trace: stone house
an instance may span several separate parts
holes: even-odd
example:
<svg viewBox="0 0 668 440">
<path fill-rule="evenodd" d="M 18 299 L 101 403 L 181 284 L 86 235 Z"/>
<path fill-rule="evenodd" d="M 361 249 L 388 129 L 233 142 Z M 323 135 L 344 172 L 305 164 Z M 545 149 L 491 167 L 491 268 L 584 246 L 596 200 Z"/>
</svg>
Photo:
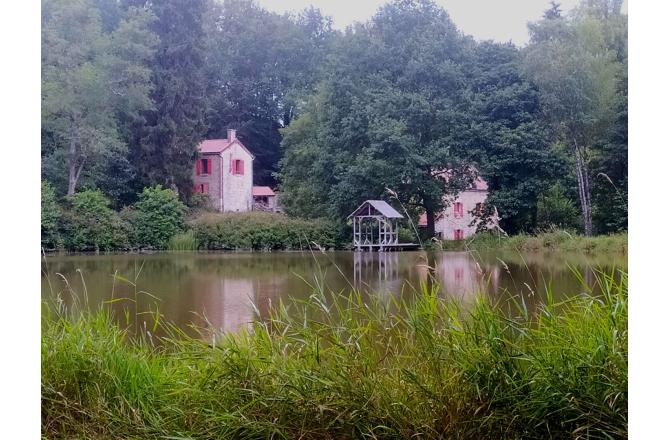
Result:
<svg viewBox="0 0 668 440">
<path fill-rule="evenodd" d="M 470 187 L 464 191 L 460 191 L 456 197 L 452 197 L 446 198 L 446 208 L 442 211 L 436 214 L 434 228 L 437 237 L 444 240 L 460 240 L 469 237 L 475 233 L 479 225 L 480 220 L 475 213 L 481 212 L 488 196 L 488 185 L 486 181 L 478 176 Z M 493 229 L 498 228 L 499 217 L 495 214 L 486 225 L 488 229 Z M 427 219 L 426 214 L 422 214 L 418 224 L 421 227 L 427 227 Z"/>
<path fill-rule="evenodd" d="M 253 163 L 254 157 L 236 136 L 236 130 L 230 129 L 227 133 L 227 139 L 211 139 L 202 141 L 197 147 L 198 155 L 193 173 L 193 192 L 206 194 L 210 197 L 213 207 L 221 212 L 246 212 L 251 210 L 253 205 L 252 191 L 253 183 Z"/>
</svg>

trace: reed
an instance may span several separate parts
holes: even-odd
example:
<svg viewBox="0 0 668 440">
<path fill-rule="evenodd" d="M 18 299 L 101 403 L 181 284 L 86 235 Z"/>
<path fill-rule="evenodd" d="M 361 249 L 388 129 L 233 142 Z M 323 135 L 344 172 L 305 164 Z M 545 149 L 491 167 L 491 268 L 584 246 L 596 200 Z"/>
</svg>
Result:
<svg viewBox="0 0 668 440">
<path fill-rule="evenodd" d="M 186 231 L 186 232 L 177 234 L 171 237 L 168 243 L 168 250 L 173 251 L 194 251 L 198 250 L 199 242 L 193 231 Z"/>
<path fill-rule="evenodd" d="M 497 304 L 482 296 L 470 307 L 438 296 L 436 288 L 420 287 L 410 299 L 367 297 L 356 291 L 344 296 L 317 291 L 307 300 L 277 304 L 268 320 L 255 323 L 249 331 L 215 337 L 205 328 L 194 339 L 167 322 L 153 321 L 168 336 L 157 338 L 151 325 L 135 336 L 117 325 L 118 320 L 108 308 L 75 312 L 46 306 L 42 327 L 42 430 L 47 438 L 302 438 L 306 439 L 403 438 L 625 438 L 627 434 L 627 275 L 598 273 L 601 296 L 581 295 L 557 304 L 551 298 L 532 316 L 520 299 Z"/>
<path fill-rule="evenodd" d="M 579 252 L 588 254 L 601 253 L 613 253 L 626 255 L 628 251 L 628 233 L 621 233 L 589 237 L 560 230 L 552 230 L 532 235 L 523 233 L 506 237 L 491 233 L 476 234 L 467 239 L 454 241 L 450 240 L 440 241 L 431 246 L 438 250 L 475 250 L 498 249 L 510 249 L 525 252 L 554 251 Z"/>
</svg>

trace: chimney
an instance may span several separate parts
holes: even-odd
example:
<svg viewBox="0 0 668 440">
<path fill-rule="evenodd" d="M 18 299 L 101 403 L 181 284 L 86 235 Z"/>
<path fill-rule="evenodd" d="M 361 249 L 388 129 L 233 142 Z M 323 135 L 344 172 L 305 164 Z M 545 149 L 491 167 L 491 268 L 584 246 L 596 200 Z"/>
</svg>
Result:
<svg viewBox="0 0 668 440">
<path fill-rule="evenodd" d="M 227 129 L 227 138 L 228 142 L 231 142 L 236 139 L 236 130 L 234 129 Z"/>
</svg>

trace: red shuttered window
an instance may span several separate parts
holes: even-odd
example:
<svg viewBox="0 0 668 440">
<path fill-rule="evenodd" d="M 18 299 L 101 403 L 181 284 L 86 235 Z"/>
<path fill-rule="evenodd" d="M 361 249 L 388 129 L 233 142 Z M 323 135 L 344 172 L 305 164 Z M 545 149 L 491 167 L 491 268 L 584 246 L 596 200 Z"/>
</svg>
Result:
<svg viewBox="0 0 668 440">
<path fill-rule="evenodd" d="M 234 175 L 243 175 L 244 173 L 244 161 L 242 160 L 237 160 L 239 159 L 233 160 L 231 158 L 230 167 L 230 172 Z"/>
<path fill-rule="evenodd" d="M 460 202 L 455 202 L 454 207 L 454 214 L 455 218 L 461 218 L 463 215 L 463 204 Z"/>
<path fill-rule="evenodd" d="M 213 162 L 209 159 L 200 159 L 200 160 L 198 164 L 198 175 L 203 174 L 208 175 L 206 174 L 211 174 L 211 162 Z"/>
<path fill-rule="evenodd" d="M 460 240 L 464 239 L 464 231 L 461 229 L 455 229 L 454 232 L 454 239 L 456 240 Z"/>
</svg>

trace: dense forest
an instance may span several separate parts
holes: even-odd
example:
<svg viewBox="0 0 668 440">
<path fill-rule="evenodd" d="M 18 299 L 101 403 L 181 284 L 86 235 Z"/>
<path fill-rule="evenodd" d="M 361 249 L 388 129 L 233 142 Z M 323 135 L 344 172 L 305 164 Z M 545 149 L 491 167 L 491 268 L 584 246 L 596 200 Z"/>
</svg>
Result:
<svg viewBox="0 0 668 440">
<path fill-rule="evenodd" d="M 443 8 L 428 0 L 391 0 L 369 20 L 338 32 L 319 10 L 311 7 L 297 14 L 275 14 L 248 0 L 42 0 L 42 178 L 61 201 L 86 188 L 105 194 L 117 211 L 136 202 L 143 189 L 157 184 L 176 190 L 184 203 L 191 203 L 191 173 L 197 145 L 204 138 L 225 137 L 226 128 L 237 128 L 238 136 L 254 155 L 255 184 L 279 188 L 284 209 L 290 216 L 340 221 L 365 198 L 395 199 L 413 214 L 427 211 L 430 231 L 445 196 L 463 189 L 477 169 L 489 184 L 490 194 L 483 217 L 496 208 L 506 233 L 530 232 L 554 225 L 594 235 L 627 229 L 627 16 L 621 13 L 621 0 L 585 0 L 567 14 L 554 2 L 539 21 L 529 24 L 530 42 L 525 46 L 476 40 L 462 33 Z"/>
</svg>

